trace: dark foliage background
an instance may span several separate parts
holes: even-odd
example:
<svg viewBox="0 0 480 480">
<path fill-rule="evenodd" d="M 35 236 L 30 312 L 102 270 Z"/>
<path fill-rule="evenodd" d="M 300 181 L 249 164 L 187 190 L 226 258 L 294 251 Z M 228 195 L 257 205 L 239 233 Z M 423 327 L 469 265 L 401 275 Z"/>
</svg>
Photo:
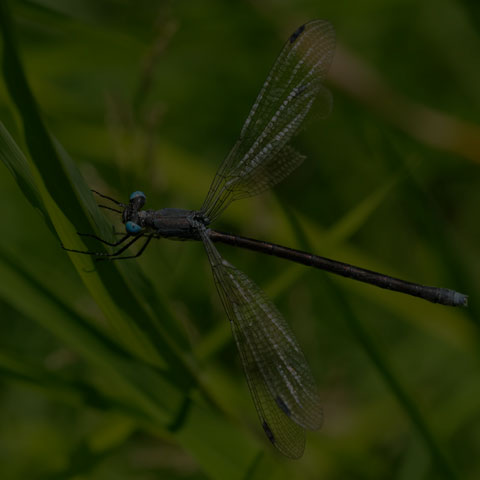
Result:
<svg viewBox="0 0 480 480">
<path fill-rule="evenodd" d="M 197 479 L 209 478 L 396 479 L 479 478 L 480 419 L 479 342 L 480 61 L 479 11 L 473 2 L 448 0 L 278 1 L 240 1 L 19 0 L 1 3 L 3 80 L 0 84 L 0 231 L 0 478 Z M 88 188 L 94 188 L 124 201 L 137 188 L 146 192 L 150 208 L 169 206 L 199 208 L 218 164 L 229 151 L 282 43 L 297 26 L 312 18 L 328 18 L 337 29 L 338 47 L 328 83 L 334 95 L 334 111 L 327 120 L 314 119 L 297 141 L 297 148 L 309 156 L 305 164 L 274 192 L 233 205 L 216 225 L 221 229 L 296 247 L 308 247 L 320 254 L 422 283 L 454 288 L 470 295 L 469 309 L 442 307 L 250 253 L 221 247 L 222 254 L 265 289 L 292 325 L 315 373 L 324 399 L 326 421 L 323 430 L 309 435 L 305 456 L 296 463 L 281 458 L 268 444 L 261 431 L 201 244 L 158 241 L 138 261 L 92 269 L 91 259 L 67 255 L 60 247 L 60 241 L 74 248 L 96 247 L 95 242 L 81 242 L 75 231 L 94 231 L 112 237 L 111 224 L 121 227 L 115 215 L 98 211 Z M 33 95 L 23 82 L 22 67 Z"/>
</svg>

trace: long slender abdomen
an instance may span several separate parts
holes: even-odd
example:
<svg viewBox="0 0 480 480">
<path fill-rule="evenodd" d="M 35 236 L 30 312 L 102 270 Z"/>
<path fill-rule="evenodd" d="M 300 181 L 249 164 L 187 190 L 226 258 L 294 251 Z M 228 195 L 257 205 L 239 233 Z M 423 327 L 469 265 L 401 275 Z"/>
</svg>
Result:
<svg viewBox="0 0 480 480">
<path fill-rule="evenodd" d="M 468 296 L 450 289 L 426 286 L 406 281 L 341 262 L 333 260 L 306 252 L 259 240 L 209 230 L 210 239 L 214 242 L 219 242 L 271 255 L 308 266 L 316 268 L 382 288 L 422 298 L 431 302 L 449 306 L 467 306 Z"/>
</svg>

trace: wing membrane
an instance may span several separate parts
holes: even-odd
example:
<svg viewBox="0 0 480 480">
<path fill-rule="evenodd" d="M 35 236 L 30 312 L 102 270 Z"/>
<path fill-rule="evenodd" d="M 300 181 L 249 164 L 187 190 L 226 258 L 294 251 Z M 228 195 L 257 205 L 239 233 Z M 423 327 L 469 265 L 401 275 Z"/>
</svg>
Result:
<svg viewBox="0 0 480 480">
<path fill-rule="evenodd" d="M 299 131 L 314 102 L 319 104 L 325 115 L 329 113 L 332 104 L 331 93 L 321 84 L 331 64 L 335 45 L 335 33 L 330 23 L 323 20 L 315 20 L 300 27 L 288 40 L 271 70 L 252 108 L 242 129 L 239 139 L 220 167 L 213 181 L 201 210 L 212 222 L 233 200 L 258 194 L 270 188 L 285 178 L 302 162 L 304 157 L 296 152 L 287 144 Z"/>
<path fill-rule="evenodd" d="M 292 331 L 280 313 L 259 287 L 243 273 L 223 259 L 209 238 L 207 230 L 202 226 L 200 234 L 210 261 L 216 285 L 226 312 L 231 323 L 234 336 L 241 357 L 244 370 L 260 420 L 269 439 L 281 452 L 293 459 L 302 456 L 305 442 L 303 429 L 317 429 L 322 425 L 323 414 L 314 380 L 305 358 Z"/>
</svg>

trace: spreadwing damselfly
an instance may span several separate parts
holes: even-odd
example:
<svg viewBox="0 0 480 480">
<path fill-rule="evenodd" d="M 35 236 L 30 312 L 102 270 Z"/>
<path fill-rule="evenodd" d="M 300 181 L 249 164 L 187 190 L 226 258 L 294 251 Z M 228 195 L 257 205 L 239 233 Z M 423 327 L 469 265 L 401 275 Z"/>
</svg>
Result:
<svg viewBox="0 0 480 480">
<path fill-rule="evenodd" d="M 300 131 L 309 112 L 314 108 L 326 117 L 331 109 L 333 99 L 323 83 L 333 58 L 335 46 L 335 34 L 330 22 L 316 19 L 301 26 L 290 36 L 272 68 L 242 128 L 239 139 L 216 173 L 202 207 L 198 210 L 167 208 L 159 210 L 142 210 L 147 198 L 142 191 L 133 192 L 127 204 L 97 192 L 100 196 L 114 203 L 117 208 L 101 205 L 122 215 L 127 233 L 117 242 L 108 242 L 94 235 L 87 235 L 118 249 L 112 253 L 69 250 L 111 260 L 134 258 L 142 254 L 152 239 L 164 238 L 201 241 L 205 248 L 212 270 L 217 289 L 230 322 L 245 374 L 260 421 L 268 438 L 279 451 L 291 458 L 298 458 L 304 453 L 305 431 L 319 429 L 323 420 L 322 409 L 314 379 L 304 355 L 291 329 L 273 303 L 251 279 L 224 259 L 215 247 L 215 243 L 222 243 L 275 256 L 357 280 L 445 305 L 462 306 L 467 304 L 467 296 L 449 289 L 425 286 L 405 281 L 365 269 L 272 243 L 212 230 L 210 226 L 233 201 L 262 193 L 280 182 L 301 164 L 305 158 L 290 145 L 292 138 Z M 143 239 L 144 243 L 135 255 L 121 256 L 131 246 Z"/>
</svg>

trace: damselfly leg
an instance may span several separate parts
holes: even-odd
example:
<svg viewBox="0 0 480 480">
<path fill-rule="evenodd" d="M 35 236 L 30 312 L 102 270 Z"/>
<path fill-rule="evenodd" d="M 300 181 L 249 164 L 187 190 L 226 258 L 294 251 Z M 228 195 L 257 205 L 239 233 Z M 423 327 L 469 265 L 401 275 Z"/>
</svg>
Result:
<svg viewBox="0 0 480 480">
<path fill-rule="evenodd" d="M 115 260 L 136 258 L 140 256 L 145 250 L 151 239 L 155 237 L 155 235 L 140 235 L 133 237 L 126 235 L 116 244 L 118 245 L 122 243 L 129 238 L 132 238 L 129 242 L 118 250 L 112 253 L 91 251 L 85 251 L 73 249 L 66 248 L 63 244 L 61 245 L 63 249 L 70 252 L 88 255 L 96 257 L 95 260 Z M 144 244 L 136 254 L 128 256 L 122 257 L 119 256 L 131 246 L 141 238 L 148 238 Z M 89 236 L 101 241 L 106 244 L 115 246 L 116 245 L 105 241 L 94 235 L 86 234 L 80 234 L 84 236 Z"/>
<path fill-rule="evenodd" d="M 115 254 L 110 255 L 107 259 L 105 256 L 96 259 L 97 261 L 106 260 L 112 261 L 113 260 L 121 260 L 137 258 L 141 256 L 147 247 L 150 242 L 152 238 L 155 238 L 155 235 L 143 235 L 140 237 L 134 237 L 137 238 L 146 237 L 147 239 L 138 252 L 134 255 L 126 256 L 122 257 L 116 256 L 114 255 L 118 255 L 118 252 Z"/>
<path fill-rule="evenodd" d="M 98 207 L 101 208 L 112 211 L 119 214 L 123 213 L 121 211 L 103 204 L 98 204 Z"/>
<path fill-rule="evenodd" d="M 96 235 L 92 234 L 86 233 L 77 232 L 78 235 L 81 236 L 92 238 L 104 244 L 109 246 L 116 247 L 120 245 L 129 238 L 131 238 L 131 236 L 127 234 L 127 235 L 123 234 L 121 235 L 125 235 L 119 241 L 115 242 L 109 242 Z M 122 234 L 119 232 L 115 232 L 115 234 Z"/>
<path fill-rule="evenodd" d="M 126 206 L 125 204 L 109 196 L 103 194 L 93 189 L 91 189 L 91 192 L 94 193 L 99 196 L 106 199 L 123 208 Z"/>
</svg>

